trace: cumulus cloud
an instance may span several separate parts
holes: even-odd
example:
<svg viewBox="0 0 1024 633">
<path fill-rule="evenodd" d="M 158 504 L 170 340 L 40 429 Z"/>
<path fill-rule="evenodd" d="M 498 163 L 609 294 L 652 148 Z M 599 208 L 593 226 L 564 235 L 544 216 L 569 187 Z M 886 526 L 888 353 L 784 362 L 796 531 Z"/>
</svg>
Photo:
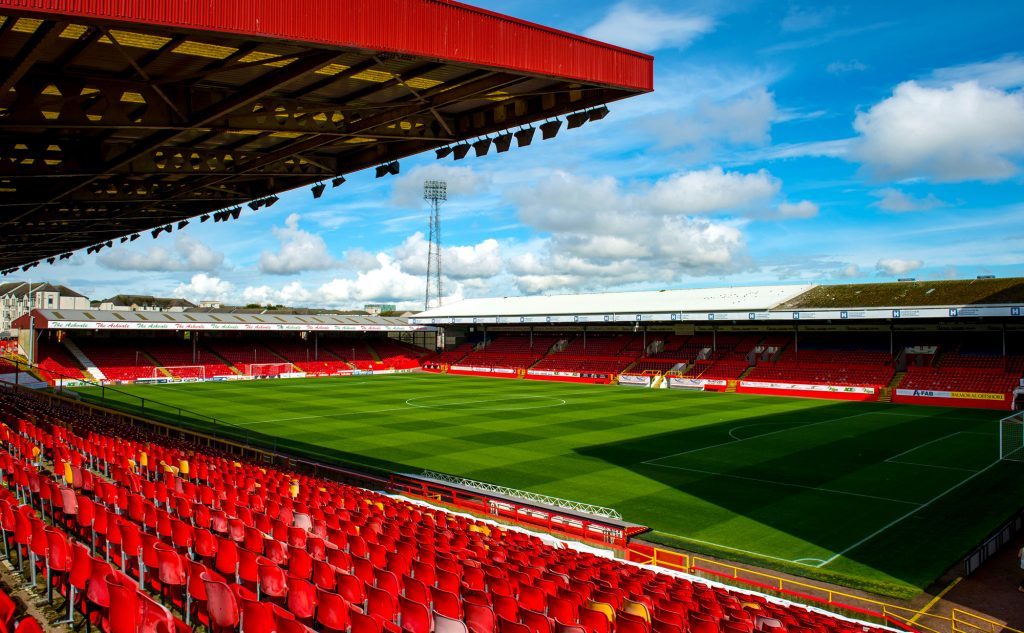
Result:
<svg viewBox="0 0 1024 633">
<path fill-rule="evenodd" d="M 343 304 L 367 301 L 384 301 L 391 302 L 412 300 L 423 295 L 425 288 L 425 281 L 423 277 L 412 275 L 402 270 L 400 264 L 385 254 L 377 254 L 379 267 L 371 270 L 359 272 L 355 279 L 343 278 L 336 278 L 322 285 L 316 294 L 329 304 Z"/>
<path fill-rule="evenodd" d="M 613 6 L 601 20 L 584 31 L 585 36 L 625 47 L 649 52 L 667 48 L 684 48 L 701 36 L 712 31 L 715 25 L 714 20 L 709 17 L 680 13 L 671 13 L 652 7 L 639 7 L 630 2 L 621 2 Z"/>
<path fill-rule="evenodd" d="M 480 193 L 486 189 L 490 181 L 488 176 L 469 167 L 451 166 L 435 163 L 414 167 L 395 180 L 392 192 L 392 200 L 397 206 L 410 207 L 423 205 L 423 184 L 425 180 L 442 180 L 446 182 L 449 197 L 470 196 Z"/>
<path fill-rule="evenodd" d="M 174 241 L 173 247 L 156 246 L 146 251 L 140 252 L 127 249 L 116 249 L 98 258 L 99 265 L 112 270 L 153 272 L 164 271 L 202 271 L 211 272 L 220 268 L 224 260 L 224 255 L 197 239 L 184 235 L 177 235 Z"/>
<path fill-rule="evenodd" d="M 241 296 L 245 304 L 254 303 L 265 305 L 270 304 L 292 306 L 303 306 L 308 305 L 314 300 L 319 298 L 304 288 L 300 281 L 293 281 L 280 288 L 275 288 L 269 285 L 251 286 L 244 289 Z"/>
<path fill-rule="evenodd" d="M 878 260 L 876 267 L 879 276 L 900 276 L 914 271 L 920 268 L 924 263 L 920 260 L 914 259 L 886 258 Z"/>
<path fill-rule="evenodd" d="M 174 291 L 175 296 L 182 296 L 194 301 L 211 300 L 228 300 L 233 290 L 232 284 L 215 276 L 208 275 L 202 272 L 192 276 L 189 284 L 179 284 Z"/>
<path fill-rule="evenodd" d="M 948 204 L 929 193 L 926 197 L 916 197 L 895 188 L 884 188 L 870 193 L 880 199 L 872 205 L 882 210 L 897 213 L 925 211 L 945 206 Z"/>
<path fill-rule="evenodd" d="M 445 277 L 453 279 L 473 279 L 491 277 L 502 271 L 501 250 L 498 241 L 492 238 L 474 245 L 442 247 L 442 271 Z M 416 232 L 395 249 L 395 255 L 403 270 L 413 274 L 426 275 L 428 244 L 422 232 Z"/>
<path fill-rule="evenodd" d="M 945 183 L 972 180 L 997 181 L 1013 177 L 1019 170 L 1019 161 L 1024 155 L 1024 94 L 986 87 L 972 81 L 933 87 L 909 81 L 898 85 L 891 96 L 856 116 L 854 128 L 861 135 L 851 155 L 862 161 L 870 172 L 881 178 L 925 178 Z"/>
<path fill-rule="evenodd" d="M 834 271 L 832 277 L 840 279 L 851 279 L 863 276 L 863 272 L 857 264 L 850 263 L 843 267 Z"/>
<path fill-rule="evenodd" d="M 260 254 L 259 271 L 266 274 L 281 275 L 295 274 L 306 271 L 331 269 L 339 263 L 331 256 L 323 239 L 319 236 L 299 228 L 298 223 L 301 216 L 293 213 L 287 217 L 284 227 L 273 227 L 272 232 L 279 242 L 280 247 L 277 253 L 265 251 Z"/>
<path fill-rule="evenodd" d="M 783 202 L 778 205 L 777 210 L 777 214 L 779 218 L 800 219 L 811 218 L 817 216 L 819 212 L 819 205 L 810 201 L 805 200 L 795 203 Z"/>
</svg>

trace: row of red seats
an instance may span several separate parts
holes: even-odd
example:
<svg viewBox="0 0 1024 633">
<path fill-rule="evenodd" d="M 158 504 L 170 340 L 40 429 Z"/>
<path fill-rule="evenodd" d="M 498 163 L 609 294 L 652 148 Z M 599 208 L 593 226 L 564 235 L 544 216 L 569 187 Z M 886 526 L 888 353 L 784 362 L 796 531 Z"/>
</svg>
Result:
<svg viewBox="0 0 1024 633">
<path fill-rule="evenodd" d="M 852 633 L 861 626 L 811 610 L 779 604 L 760 596 L 717 588 L 566 548 L 555 549 L 530 536 L 337 483 L 241 462 L 177 438 L 161 445 L 146 441 L 145 431 L 101 417 L 74 415 L 27 398 L 4 399 L 0 410 L 10 428 L 4 443 L 20 461 L 0 464 L 13 489 L 36 507 L 75 529 L 76 535 L 148 590 L 163 594 L 171 607 L 219 630 L 231 630 L 244 621 L 246 631 L 304 631 L 314 620 L 322 631 L 445 633 L 748 633 L 756 631 Z M 73 487 L 46 484 L 31 462 L 51 461 Z"/>
</svg>

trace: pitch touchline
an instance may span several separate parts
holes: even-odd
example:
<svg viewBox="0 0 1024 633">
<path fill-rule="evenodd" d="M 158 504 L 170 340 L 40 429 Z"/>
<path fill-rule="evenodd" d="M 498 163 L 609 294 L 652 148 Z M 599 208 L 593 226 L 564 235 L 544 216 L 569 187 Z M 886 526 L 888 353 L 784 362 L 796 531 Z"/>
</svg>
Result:
<svg viewBox="0 0 1024 633">
<path fill-rule="evenodd" d="M 725 473 L 663 464 L 650 464 L 654 466 L 717 476 L 776 485 L 844 495 L 880 500 L 896 503 L 911 505 L 918 507 L 920 504 L 910 501 L 840 490 L 778 481 Z"/>
<path fill-rule="evenodd" d="M 929 445 L 960 434 L 962 432 L 954 432 L 949 434 L 912 447 L 902 452 L 888 458 L 883 461 L 888 462 L 898 459 L 897 458 Z"/>
<path fill-rule="evenodd" d="M 918 507 L 913 509 L 863 538 L 855 543 L 840 551 L 816 566 L 819 568 L 829 564 L 838 558 L 867 542 L 919 511 L 929 506 L 934 502 L 1000 463 L 1001 460 L 996 460 L 983 469 L 978 471 L 942 492 Z"/>
<path fill-rule="evenodd" d="M 694 453 L 718 447 L 747 441 L 797 429 L 803 429 L 818 425 L 872 414 L 873 412 L 862 413 L 800 425 L 756 435 L 746 438 L 729 441 L 664 456 L 645 461 L 640 463 L 651 465 L 657 465 L 656 462 L 675 457 Z"/>
</svg>

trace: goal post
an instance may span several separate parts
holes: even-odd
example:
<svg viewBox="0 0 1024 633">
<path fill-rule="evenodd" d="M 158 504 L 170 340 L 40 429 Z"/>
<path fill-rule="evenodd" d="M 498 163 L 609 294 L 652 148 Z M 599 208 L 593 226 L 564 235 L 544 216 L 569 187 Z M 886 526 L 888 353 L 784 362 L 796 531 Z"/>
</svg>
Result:
<svg viewBox="0 0 1024 633">
<path fill-rule="evenodd" d="M 1011 461 L 1019 461 L 1024 462 L 1024 413 L 1019 412 L 1000 420 L 999 441 L 1000 459 Z"/>
<path fill-rule="evenodd" d="M 245 365 L 245 374 L 254 377 L 262 377 L 277 376 L 294 372 L 292 363 L 283 362 L 281 363 L 254 363 Z"/>
<path fill-rule="evenodd" d="M 153 378 L 161 378 L 169 376 L 178 379 L 193 379 L 206 380 L 206 367 L 202 365 L 188 365 L 186 366 L 175 366 L 153 367 Z"/>
</svg>

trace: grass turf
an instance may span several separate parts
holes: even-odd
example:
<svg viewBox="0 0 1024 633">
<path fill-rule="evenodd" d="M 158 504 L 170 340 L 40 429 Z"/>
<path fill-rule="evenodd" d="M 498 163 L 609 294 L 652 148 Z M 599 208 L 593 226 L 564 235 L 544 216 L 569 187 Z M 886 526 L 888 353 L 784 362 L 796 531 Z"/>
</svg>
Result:
<svg viewBox="0 0 1024 633">
<path fill-rule="evenodd" d="M 411 472 L 428 469 L 619 509 L 625 519 L 652 527 L 648 540 L 902 598 L 914 596 L 1019 507 L 1024 492 L 1021 465 L 997 460 L 998 413 L 994 412 L 525 381 L 417 374 L 349 378 L 140 386 L 79 390 L 86 398 L 131 411 L 333 463 Z"/>
</svg>

